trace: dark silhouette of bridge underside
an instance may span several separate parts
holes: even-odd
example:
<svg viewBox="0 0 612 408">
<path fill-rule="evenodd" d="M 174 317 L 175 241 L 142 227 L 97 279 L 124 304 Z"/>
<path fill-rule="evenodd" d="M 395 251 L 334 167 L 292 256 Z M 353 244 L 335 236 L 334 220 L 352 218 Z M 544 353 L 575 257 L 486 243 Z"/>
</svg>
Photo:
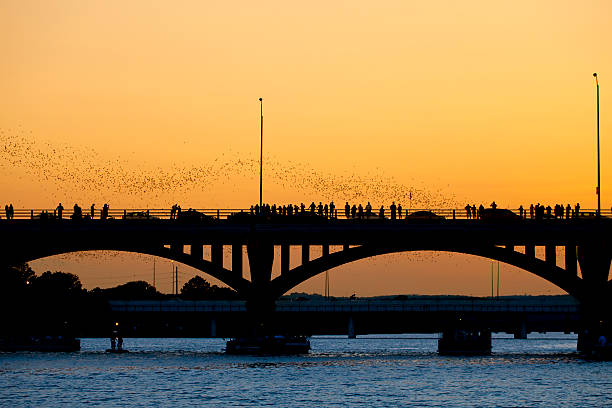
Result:
<svg viewBox="0 0 612 408">
<path fill-rule="evenodd" d="M 347 220 L 313 224 L 235 223 L 224 221 L 208 224 L 183 224 L 167 220 L 143 221 L 113 220 L 75 221 L 0 220 L 0 262 L 10 265 L 68 252 L 95 250 L 115 250 L 153 255 L 173 260 L 193 267 L 228 285 L 246 298 L 272 301 L 306 280 L 332 268 L 374 256 L 409 251 L 444 251 L 474 255 L 510 264 L 545 279 L 583 302 L 603 302 L 612 297 L 612 283 L 608 280 L 612 250 L 608 238 L 612 229 L 612 220 L 523 221 L 514 223 L 488 223 L 462 220 L 439 222 L 400 223 L 396 222 L 352 222 Z M 290 269 L 291 246 L 301 246 L 301 264 Z M 246 246 L 251 272 L 251 281 L 243 277 L 243 251 Z M 229 270 L 223 264 L 224 245 L 231 247 L 232 266 Z M 565 249 L 565 266 L 557 266 L 557 246 Z M 281 275 L 271 280 L 272 263 L 280 262 Z M 311 247 L 322 247 L 322 256 L 315 259 L 310 258 Z M 545 260 L 535 257 L 536 246 L 544 247 Z M 203 246 L 210 246 L 211 260 L 203 259 Z M 280 246 L 280 259 L 274 259 L 274 246 Z M 340 251 L 330 253 L 330 247 L 342 247 Z M 582 276 L 577 275 L 579 263 Z"/>
</svg>

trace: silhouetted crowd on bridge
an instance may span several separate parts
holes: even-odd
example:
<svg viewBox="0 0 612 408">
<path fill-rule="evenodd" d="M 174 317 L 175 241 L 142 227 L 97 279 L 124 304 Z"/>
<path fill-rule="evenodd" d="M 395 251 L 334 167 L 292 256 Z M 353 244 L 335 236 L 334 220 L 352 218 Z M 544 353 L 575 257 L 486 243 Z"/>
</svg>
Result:
<svg viewBox="0 0 612 408">
<path fill-rule="evenodd" d="M 13 219 L 14 217 L 14 211 L 12 203 L 11 204 L 5 205 L 5 211 L 6 219 Z"/>
<path fill-rule="evenodd" d="M 498 209 L 495 200 L 486 209 L 484 205 L 466 204 L 464 216 L 468 219 L 513 218 L 540 220 L 551 219 L 571 219 L 581 217 L 599 215 L 595 212 L 581 212 L 580 204 L 576 203 L 573 207 L 569 204 L 543 205 L 539 203 L 530 205 L 526 208 L 521 205 L 518 210 Z M 383 204 L 376 210 L 369 201 L 365 205 L 361 203 L 351 204 L 346 200 L 344 207 L 344 214 L 340 213 L 340 217 L 360 220 L 379 219 L 402 220 L 400 219 L 427 218 L 460 217 L 455 209 L 441 210 L 440 214 L 420 210 L 414 213 L 394 201 L 386 209 Z M 251 205 L 247 214 L 240 210 L 240 214 L 265 217 L 290 216 L 315 216 L 327 219 L 335 219 L 339 217 L 339 212 L 334 202 L 324 203 L 320 201 L 317 205 L 313 200 L 309 206 L 304 203 L 280 205 L 275 204 Z M 169 217 L 171 220 L 184 219 L 194 220 L 214 217 L 192 209 L 183 212 L 180 205 L 174 204 L 170 209 Z M 53 212 L 42 210 L 39 214 L 34 214 L 34 210 L 30 210 L 30 218 L 43 220 L 50 219 L 62 220 L 64 216 L 64 207 L 60 202 Z M 69 217 L 73 220 L 88 220 L 97 218 L 95 204 L 91 204 L 88 212 L 84 211 L 76 202 Z M 123 210 L 123 219 L 141 218 L 146 219 L 158 218 L 149 215 L 149 210 L 130 213 Z M 105 203 L 99 213 L 99 219 L 104 220 L 112 218 L 109 205 Z M 13 204 L 6 204 L 5 209 L 6 218 L 10 220 L 14 218 Z M 216 210 L 216 219 L 229 213 L 221 214 L 221 210 Z"/>
<path fill-rule="evenodd" d="M 545 206 L 539 203 L 535 204 L 537 205 L 531 204 L 528 211 L 521 205 L 518 209 L 518 214 L 520 218 L 525 219 L 529 218 L 537 220 L 550 219 L 565 219 L 576 218 L 580 216 L 580 204 L 578 203 L 572 208 L 570 204 L 565 205 L 561 204 L 555 204 L 553 208 L 549 205 Z M 466 218 L 471 219 L 482 219 L 485 208 L 482 204 L 477 208 L 474 203 L 473 205 L 467 204 L 464 208 L 466 212 Z M 491 209 L 496 210 L 498 205 L 493 201 L 490 206 Z"/>
<path fill-rule="evenodd" d="M 331 219 L 338 218 L 338 209 L 332 200 L 330 203 L 319 202 L 318 205 L 313 202 L 307 206 L 303 202 L 299 205 L 288 204 L 290 205 L 263 204 L 260 208 L 259 204 L 251 205 L 250 210 L 250 214 L 256 216 L 297 216 L 316 215 L 322 217 Z M 350 205 L 347 201 L 344 207 L 344 218 L 352 219 L 387 218 L 387 213 L 391 219 L 401 219 L 404 215 L 401 204 L 392 203 L 389 207 L 388 214 L 383 204 L 378 211 L 374 210 L 369 201 L 364 207 L 361 203 Z M 408 216 L 408 210 L 405 210 L 405 216 Z"/>
</svg>

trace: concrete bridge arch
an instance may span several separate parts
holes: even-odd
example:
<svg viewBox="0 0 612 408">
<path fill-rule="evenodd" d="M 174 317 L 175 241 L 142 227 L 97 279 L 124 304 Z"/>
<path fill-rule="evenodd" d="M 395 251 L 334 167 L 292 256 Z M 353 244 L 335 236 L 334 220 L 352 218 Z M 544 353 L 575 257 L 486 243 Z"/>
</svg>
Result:
<svg viewBox="0 0 612 408">
<path fill-rule="evenodd" d="M 244 293 L 250 289 L 250 282 L 242 277 L 223 267 L 217 264 L 207 260 L 191 256 L 183 252 L 176 251 L 165 247 L 154 247 L 148 246 L 144 247 L 132 246 L 107 245 L 103 246 L 98 245 L 94 246 L 85 244 L 79 245 L 74 244 L 69 246 L 62 245 L 61 247 L 48 246 L 35 248 L 35 250 L 29 249 L 27 253 L 19 254 L 13 254 L 11 264 L 16 264 L 28 262 L 47 257 L 69 253 L 89 251 L 114 251 L 128 253 L 135 253 L 160 257 L 180 263 L 191 267 L 222 282 L 239 293 Z"/>
<path fill-rule="evenodd" d="M 542 278 L 565 291 L 579 300 L 583 300 L 586 295 L 584 280 L 578 277 L 575 270 L 568 270 L 557 266 L 549 260 L 541 260 L 530 254 L 524 254 L 516 251 L 512 248 L 493 246 L 480 247 L 462 246 L 427 246 L 415 245 L 390 247 L 390 246 L 362 245 L 335 252 L 307 262 L 292 269 L 271 281 L 271 293 L 277 298 L 308 279 L 333 268 L 368 258 L 386 254 L 417 251 L 438 251 L 459 253 L 477 256 L 506 263 L 524 270 Z M 612 281 L 607 284 L 612 287 Z"/>
</svg>

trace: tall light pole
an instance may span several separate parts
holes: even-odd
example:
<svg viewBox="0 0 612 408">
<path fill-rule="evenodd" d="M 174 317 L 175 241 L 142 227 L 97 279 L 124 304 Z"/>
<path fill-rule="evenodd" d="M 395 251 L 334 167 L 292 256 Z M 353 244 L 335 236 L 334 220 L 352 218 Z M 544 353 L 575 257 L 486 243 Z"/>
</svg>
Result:
<svg viewBox="0 0 612 408">
<path fill-rule="evenodd" d="M 260 189 L 260 195 L 259 204 L 260 210 L 261 212 L 262 204 L 262 172 L 263 150 L 263 100 L 260 96 L 259 100 L 260 102 L 260 116 L 261 120 L 260 125 L 260 181 L 259 185 Z"/>
<path fill-rule="evenodd" d="M 598 207 L 597 215 L 599 216 L 601 215 L 600 184 L 600 154 L 599 131 L 599 90 L 598 77 L 597 73 L 592 73 L 596 80 L 597 100 L 597 193 Z"/>
</svg>

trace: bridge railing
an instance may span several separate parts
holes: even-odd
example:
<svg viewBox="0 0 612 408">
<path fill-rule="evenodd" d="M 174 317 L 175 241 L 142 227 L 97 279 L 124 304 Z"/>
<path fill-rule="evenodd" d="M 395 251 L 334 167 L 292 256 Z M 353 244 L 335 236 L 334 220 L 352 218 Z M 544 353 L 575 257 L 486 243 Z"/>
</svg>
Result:
<svg viewBox="0 0 612 408">
<path fill-rule="evenodd" d="M 116 209 L 112 208 L 108 210 L 107 219 L 170 219 L 177 217 L 170 208 L 136 208 Z M 421 212 L 429 212 L 446 219 L 474 219 L 471 212 L 469 218 L 466 209 L 450 208 L 415 208 L 407 209 L 403 208 L 400 216 L 396 212 L 396 219 L 401 220 L 406 219 L 406 215 Z M 57 208 L 37 208 L 29 209 L 16 207 L 13 211 L 12 219 L 55 219 L 60 217 Z M 234 214 L 251 214 L 251 208 L 196 208 L 195 211 L 217 219 L 225 219 Z M 334 210 L 333 214 L 329 212 L 323 212 L 322 216 L 331 219 L 347 219 L 344 208 Z M 82 209 L 82 216 L 86 218 L 99 219 L 103 216 L 101 209 L 95 208 L 92 215 L 91 209 Z M 594 218 L 597 214 L 597 209 L 584 209 L 580 208 L 578 217 L 583 218 Z M 363 219 L 380 219 L 379 209 L 373 209 L 370 215 L 364 214 Z M 73 209 L 63 209 L 62 219 L 70 219 L 74 213 Z M 612 209 L 601 209 L 601 215 L 605 217 L 612 217 Z M 523 218 L 529 219 L 534 218 L 528 207 L 523 212 Z M 410 216 L 410 219 L 428 219 L 428 214 Z M 389 219 L 391 215 L 389 209 L 385 207 L 384 219 Z M 281 207 L 271 216 L 283 216 L 282 207 Z M 0 214 L 0 219 L 6 219 L 8 214 L 4 210 Z M 520 209 L 510 209 L 515 215 L 520 215 Z M 293 216 L 303 215 L 299 209 L 298 213 L 293 212 Z M 577 217 L 573 208 L 570 217 Z M 545 215 L 544 219 L 555 218 L 553 213 L 550 217 Z M 311 211 L 307 208 L 304 212 L 310 216 Z M 563 216 L 558 218 L 566 219 L 565 208 Z M 353 218 L 349 212 L 349 219 Z M 318 214 L 317 209 L 314 214 Z"/>
</svg>

